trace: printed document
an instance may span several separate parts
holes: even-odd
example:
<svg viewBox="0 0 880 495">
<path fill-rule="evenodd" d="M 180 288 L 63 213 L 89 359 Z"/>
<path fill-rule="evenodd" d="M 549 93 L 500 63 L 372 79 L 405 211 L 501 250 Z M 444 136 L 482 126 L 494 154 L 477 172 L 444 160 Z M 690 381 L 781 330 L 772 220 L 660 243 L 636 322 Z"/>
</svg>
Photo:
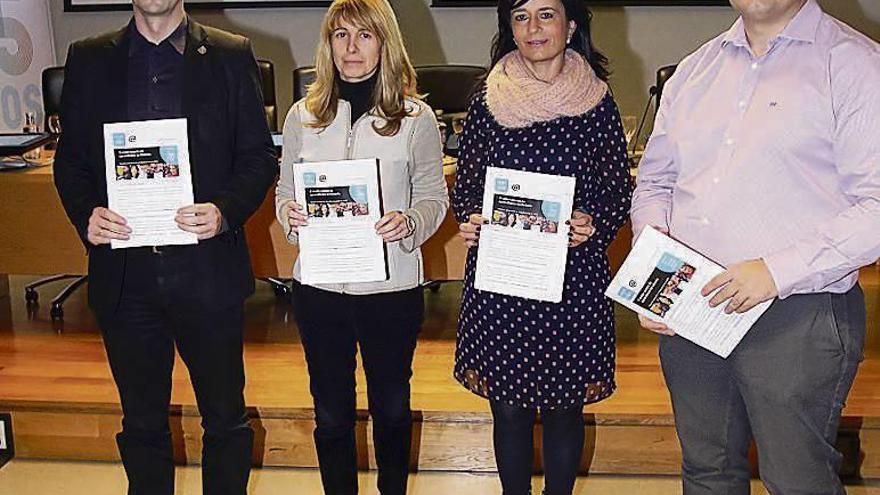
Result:
<svg viewBox="0 0 880 495">
<path fill-rule="evenodd" d="M 724 312 L 725 303 L 713 308 L 709 306 L 710 297 L 703 297 L 700 290 L 713 278 L 724 271 L 723 267 L 649 226 L 641 233 L 631 251 L 605 293 L 607 297 L 648 318 L 665 324 L 678 335 L 724 358 L 728 357 L 752 326 L 773 302 L 767 301 L 742 314 Z"/>
<path fill-rule="evenodd" d="M 123 216 L 132 230 L 129 240 L 111 240 L 112 249 L 147 246 L 182 245 L 198 243 L 197 235 L 180 229 L 174 219 L 178 209 L 194 204 L 186 119 L 168 119 L 162 120 L 104 124 L 106 176 L 109 209 Z"/>
<path fill-rule="evenodd" d="M 299 257 L 302 283 L 309 285 L 384 281 L 388 278 L 384 240 L 376 233 L 375 225 L 382 216 L 379 188 L 379 164 L 377 158 L 325 162 L 299 163 L 294 165 L 296 201 L 304 208 L 308 218 L 308 225 L 299 228 Z"/>
<path fill-rule="evenodd" d="M 568 255 L 569 227 L 565 222 L 571 218 L 575 184 L 575 178 L 492 167 L 488 167 L 483 198 L 482 215 L 489 223 L 481 227 L 478 247 L 478 257 L 475 278 L 475 289 L 554 303 L 561 303 Z"/>
</svg>

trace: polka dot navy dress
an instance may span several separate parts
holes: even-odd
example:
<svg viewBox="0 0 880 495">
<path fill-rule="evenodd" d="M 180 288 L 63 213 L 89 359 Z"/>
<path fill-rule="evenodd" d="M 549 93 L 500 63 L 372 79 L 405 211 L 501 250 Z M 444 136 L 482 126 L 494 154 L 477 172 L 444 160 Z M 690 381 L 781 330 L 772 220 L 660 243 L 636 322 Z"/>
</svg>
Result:
<svg viewBox="0 0 880 495">
<path fill-rule="evenodd" d="M 614 392 L 615 344 L 613 305 L 602 293 L 610 280 L 606 249 L 625 220 L 629 207 L 631 190 L 625 140 L 616 103 L 609 94 L 593 109 L 582 115 L 536 123 L 524 128 L 505 128 L 498 124 L 486 107 L 485 92 L 473 100 L 465 125 L 460 146 L 460 156 L 452 204 L 460 222 L 464 222 L 470 214 L 480 212 L 486 166 L 493 166 L 550 174 L 573 176 L 577 179 L 574 208 L 593 215 L 596 232 L 588 241 L 569 251 L 562 303 L 554 304 L 474 290 L 477 249 L 471 249 L 467 258 L 462 305 L 457 335 L 455 378 L 473 393 L 497 401 L 525 408 L 568 408 L 599 401 Z"/>
</svg>

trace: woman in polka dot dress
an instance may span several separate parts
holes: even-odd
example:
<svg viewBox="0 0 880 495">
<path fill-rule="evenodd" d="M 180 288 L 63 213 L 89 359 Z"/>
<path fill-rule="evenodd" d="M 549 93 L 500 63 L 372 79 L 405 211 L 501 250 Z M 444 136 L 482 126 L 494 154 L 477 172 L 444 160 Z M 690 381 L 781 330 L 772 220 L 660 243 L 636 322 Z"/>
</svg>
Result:
<svg viewBox="0 0 880 495">
<path fill-rule="evenodd" d="M 530 494 L 533 428 L 538 410 L 542 414 L 546 495 L 568 495 L 573 489 L 584 441 L 583 405 L 608 398 L 615 390 L 614 367 L 615 348 L 613 306 L 602 294 L 610 279 L 606 249 L 626 219 L 631 191 L 625 141 L 618 110 L 607 86 L 606 59 L 591 46 L 589 12 L 580 0 L 501 0 L 498 7 L 499 31 L 493 47 L 492 68 L 483 88 L 473 99 L 463 131 L 453 204 L 465 240 L 469 247 L 457 341 L 455 378 L 472 392 L 489 399 L 493 415 L 495 455 L 505 495 Z M 473 289 L 477 252 L 485 171 L 488 165 L 577 178 L 572 230 L 562 303 L 556 304 L 495 294 Z"/>
</svg>

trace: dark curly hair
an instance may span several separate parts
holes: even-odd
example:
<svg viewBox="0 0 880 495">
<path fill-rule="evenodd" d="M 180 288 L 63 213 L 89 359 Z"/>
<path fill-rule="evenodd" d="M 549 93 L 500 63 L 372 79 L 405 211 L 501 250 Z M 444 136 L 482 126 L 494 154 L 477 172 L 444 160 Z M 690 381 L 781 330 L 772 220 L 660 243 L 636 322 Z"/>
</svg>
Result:
<svg viewBox="0 0 880 495">
<path fill-rule="evenodd" d="M 591 27 L 592 14 L 583 0 L 560 0 L 564 7 L 566 19 L 575 22 L 576 28 L 568 47 L 581 54 L 588 62 L 598 77 L 604 81 L 608 80 L 611 71 L 607 68 L 608 59 L 594 47 L 591 37 Z M 498 25 L 498 31 L 493 41 L 491 56 L 491 69 L 507 54 L 517 49 L 514 39 L 512 25 L 512 11 L 523 6 L 531 0 L 499 0 L 497 9 Z"/>
</svg>

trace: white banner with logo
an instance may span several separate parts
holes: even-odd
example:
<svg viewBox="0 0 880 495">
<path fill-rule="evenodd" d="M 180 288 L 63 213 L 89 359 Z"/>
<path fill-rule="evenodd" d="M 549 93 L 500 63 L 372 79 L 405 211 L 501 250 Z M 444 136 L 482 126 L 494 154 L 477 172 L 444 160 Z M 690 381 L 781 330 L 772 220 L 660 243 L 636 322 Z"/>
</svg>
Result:
<svg viewBox="0 0 880 495">
<path fill-rule="evenodd" d="M 35 115 L 37 123 L 42 126 L 44 116 L 41 83 L 41 74 L 45 68 L 56 65 L 56 60 L 49 8 L 49 0 L 0 0 L 0 132 L 20 132 L 24 124 L 26 113 L 31 112 Z"/>
</svg>

